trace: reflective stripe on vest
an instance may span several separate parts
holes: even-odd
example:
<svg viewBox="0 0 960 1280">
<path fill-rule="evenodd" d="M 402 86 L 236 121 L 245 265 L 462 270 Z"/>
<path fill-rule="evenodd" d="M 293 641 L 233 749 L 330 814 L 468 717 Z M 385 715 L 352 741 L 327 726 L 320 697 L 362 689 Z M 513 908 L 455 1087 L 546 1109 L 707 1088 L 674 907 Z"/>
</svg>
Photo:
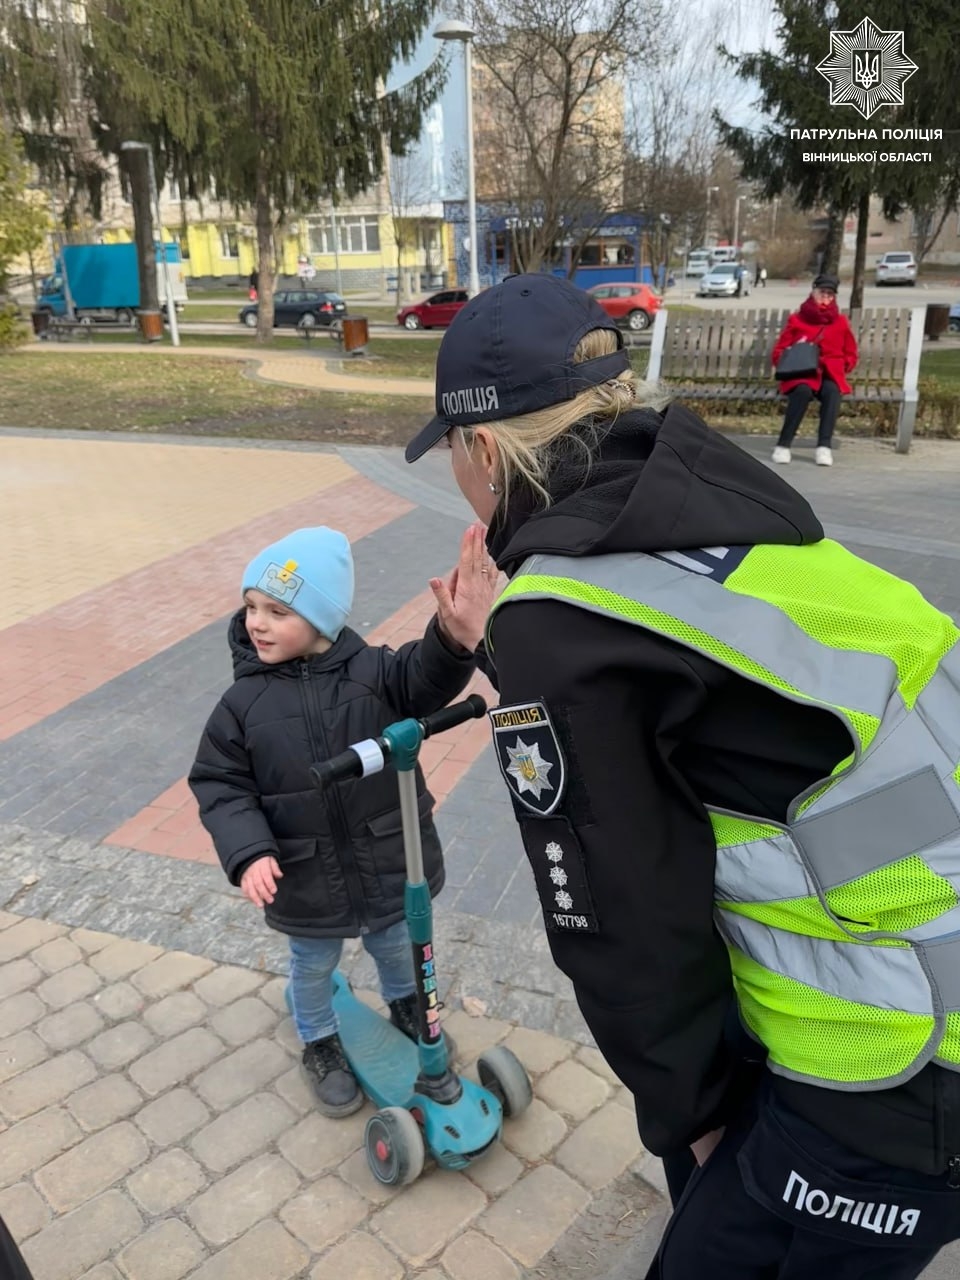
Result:
<svg viewBox="0 0 960 1280">
<path fill-rule="evenodd" d="M 813 703 L 838 716 L 851 733 L 853 752 L 831 775 L 792 801 L 785 825 L 719 810 L 710 813 L 717 842 L 716 895 L 718 924 L 728 944 L 744 1022 L 767 1047 L 771 1068 L 796 1078 L 843 1088 L 884 1088 L 915 1073 L 936 1054 L 944 1066 L 960 1067 L 960 631 L 909 585 L 826 541 L 809 547 L 754 547 L 726 579 L 710 574 L 708 552 L 656 556 L 634 553 L 582 558 L 535 556 L 525 563 L 493 608 L 524 599 L 556 599 L 639 626 L 681 644 L 792 700 Z"/>
</svg>

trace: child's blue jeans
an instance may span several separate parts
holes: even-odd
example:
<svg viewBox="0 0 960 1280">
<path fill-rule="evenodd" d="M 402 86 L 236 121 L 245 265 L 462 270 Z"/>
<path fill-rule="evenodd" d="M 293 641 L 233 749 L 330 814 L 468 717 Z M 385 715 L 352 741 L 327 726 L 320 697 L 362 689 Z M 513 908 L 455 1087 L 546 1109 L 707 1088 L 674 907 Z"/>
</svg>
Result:
<svg viewBox="0 0 960 1280">
<path fill-rule="evenodd" d="M 304 1044 L 331 1036 L 337 1032 L 337 1021 L 332 1005 L 332 976 L 341 956 L 343 938 L 311 938 L 291 936 L 289 999 L 297 1032 Z M 376 962 L 383 999 L 388 1002 L 410 996 L 415 990 L 412 949 L 406 922 L 402 920 L 387 929 L 362 936 L 363 946 Z"/>
</svg>

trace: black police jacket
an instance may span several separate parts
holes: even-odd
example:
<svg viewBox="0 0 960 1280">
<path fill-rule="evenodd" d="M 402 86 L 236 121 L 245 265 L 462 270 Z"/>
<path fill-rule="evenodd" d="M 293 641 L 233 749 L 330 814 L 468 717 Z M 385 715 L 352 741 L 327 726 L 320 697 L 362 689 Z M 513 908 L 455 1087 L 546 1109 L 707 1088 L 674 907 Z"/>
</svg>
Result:
<svg viewBox="0 0 960 1280">
<path fill-rule="evenodd" d="M 396 775 L 391 769 L 320 792 L 310 777 L 310 765 L 338 754 L 352 744 L 378 735 L 392 720 L 428 714 L 446 705 L 464 688 L 474 669 L 474 655 L 448 647 L 432 620 L 423 638 L 394 650 L 371 646 L 348 627 L 326 653 L 276 665 L 261 663 L 249 639 L 241 609 L 229 624 L 235 681 L 210 716 L 188 779 L 225 872 L 235 885 L 255 857 L 274 855 L 283 873 L 274 902 L 265 909 L 266 922 L 279 931 L 300 936 L 351 936 L 388 927 L 402 918 L 405 866 Z M 432 817 L 433 801 L 418 767 L 417 775 L 425 874 L 434 895 L 445 878 L 441 850 Z"/>
<path fill-rule="evenodd" d="M 740 1031 L 726 949 L 713 924 L 715 844 L 705 804 L 784 821 L 790 801 L 829 772 L 851 750 L 847 733 L 829 712 L 790 702 L 674 642 L 554 599 L 509 603 L 493 616 L 490 639 L 502 709 L 542 699 L 566 767 L 564 796 L 549 821 L 517 803 L 517 787 L 505 776 L 537 879 L 554 960 L 572 980 L 583 1015 L 605 1057 L 635 1097 L 642 1140 L 657 1155 L 679 1149 L 727 1121 L 754 1082 L 763 1051 Z M 676 403 L 662 415 L 646 410 L 626 414 L 606 438 L 598 461 L 584 480 L 581 453 L 559 459 L 548 481 L 553 501 L 547 509 L 521 495 L 488 534 L 491 554 L 510 575 L 534 552 L 586 557 L 610 552 L 676 550 L 764 543 L 801 544 L 820 540 L 824 531 L 805 500 L 780 477 Z M 929 1065 L 908 1083 L 879 1092 L 840 1092 L 774 1077 L 774 1086 L 787 1104 L 850 1148 L 891 1164 L 936 1174 L 960 1148 L 960 1075 Z M 590 911 L 573 930 L 560 920 L 544 851 L 550 843 L 568 849 L 562 864 L 574 902 Z M 568 845 L 579 847 L 572 869 Z"/>
</svg>

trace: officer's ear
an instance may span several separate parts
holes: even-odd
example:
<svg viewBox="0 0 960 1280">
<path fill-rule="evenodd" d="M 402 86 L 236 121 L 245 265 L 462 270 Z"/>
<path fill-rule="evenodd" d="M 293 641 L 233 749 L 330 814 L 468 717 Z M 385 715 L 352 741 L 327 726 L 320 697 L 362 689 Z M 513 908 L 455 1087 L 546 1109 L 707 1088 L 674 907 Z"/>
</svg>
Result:
<svg viewBox="0 0 960 1280">
<path fill-rule="evenodd" d="M 500 451 L 495 432 L 485 425 L 478 425 L 473 430 L 474 441 L 473 448 L 473 462 L 481 471 L 487 483 L 495 483 L 500 472 Z"/>
</svg>

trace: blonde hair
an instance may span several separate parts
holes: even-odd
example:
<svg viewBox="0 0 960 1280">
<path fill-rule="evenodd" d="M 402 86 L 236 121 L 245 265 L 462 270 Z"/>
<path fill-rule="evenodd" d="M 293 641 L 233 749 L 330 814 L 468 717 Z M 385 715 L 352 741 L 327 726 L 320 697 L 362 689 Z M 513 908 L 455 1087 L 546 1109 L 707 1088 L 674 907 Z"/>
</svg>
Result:
<svg viewBox="0 0 960 1280">
<path fill-rule="evenodd" d="M 551 498 L 545 482 L 559 451 L 568 452 L 567 446 L 579 453 L 585 477 L 589 471 L 601 440 L 623 411 L 635 408 L 640 399 L 633 369 L 627 369 L 604 383 L 588 386 L 572 399 L 531 413 L 483 424 L 495 434 L 499 456 L 498 489 L 502 506 L 507 507 L 511 491 L 525 484 L 549 507 Z M 586 334 L 576 348 L 573 358 L 574 365 L 613 353 L 618 347 L 617 335 L 609 329 L 595 329 Z M 476 428 L 459 428 L 466 451 L 472 452 Z M 642 400 L 648 402 L 648 396 L 643 393 Z"/>
</svg>

